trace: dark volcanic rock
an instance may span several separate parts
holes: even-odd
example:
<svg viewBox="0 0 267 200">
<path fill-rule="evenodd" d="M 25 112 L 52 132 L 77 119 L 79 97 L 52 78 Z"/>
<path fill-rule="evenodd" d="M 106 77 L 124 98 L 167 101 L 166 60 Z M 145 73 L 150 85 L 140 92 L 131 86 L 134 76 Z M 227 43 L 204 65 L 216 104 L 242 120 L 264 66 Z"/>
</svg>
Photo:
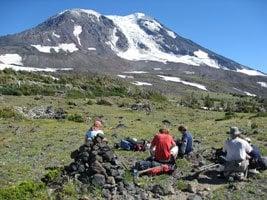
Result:
<svg viewBox="0 0 267 200">
<path fill-rule="evenodd" d="M 164 195 L 162 196 L 174 194 L 175 192 L 173 186 L 169 183 L 168 182 L 164 185 L 159 185 L 157 184 L 153 186 L 151 192 L 153 192 L 155 194 Z"/>
<path fill-rule="evenodd" d="M 92 180 L 92 184 L 96 186 L 102 186 L 100 187 L 104 186 L 105 182 L 106 182 L 105 177 L 104 175 L 99 174 L 95 174 L 94 176 L 93 174 Z"/>
</svg>

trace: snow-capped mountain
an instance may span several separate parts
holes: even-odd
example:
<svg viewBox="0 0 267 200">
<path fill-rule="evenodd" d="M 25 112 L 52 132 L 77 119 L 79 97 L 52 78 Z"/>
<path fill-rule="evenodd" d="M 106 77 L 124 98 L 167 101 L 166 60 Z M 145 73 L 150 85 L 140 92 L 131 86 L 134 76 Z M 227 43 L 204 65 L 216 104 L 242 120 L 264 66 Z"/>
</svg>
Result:
<svg viewBox="0 0 267 200">
<path fill-rule="evenodd" d="M 146 70 L 150 76 L 154 73 L 154 79 L 160 81 L 164 81 L 163 76 L 174 75 L 186 77 L 185 81 L 197 79 L 193 77 L 202 77 L 196 81 L 204 82 L 220 80 L 227 83 L 222 87 L 216 86 L 224 91 L 233 92 L 238 92 L 235 88 L 242 91 L 249 81 L 248 88 L 249 92 L 261 93 L 267 89 L 260 83 L 265 83 L 267 75 L 263 73 L 237 63 L 231 60 L 217 54 L 191 41 L 180 36 L 165 26 L 155 19 L 142 13 L 137 13 L 125 16 L 103 15 L 92 10 L 76 9 L 70 9 L 62 12 L 50 18 L 44 22 L 33 28 L 17 34 L 0 37 L 0 69 L 8 67 L 33 71 L 78 70 L 117 74 L 123 71 Z M 215 90 L 214 85 L 210 84 L 207 90 Z M 252 90 L 251 85 L 253 81 L 252 85 L 261 89 Z M 242 88 L 238 88 L 236 84 L 241 82 Z M 141 76 L 134 75 L 141 82 Z M 156 85 L 150 82 L 147 86 Z M 127 77 L 125 74 L 118 77 Z M 234 88 L 232 83 L 236 83 Z"/>
</svg>

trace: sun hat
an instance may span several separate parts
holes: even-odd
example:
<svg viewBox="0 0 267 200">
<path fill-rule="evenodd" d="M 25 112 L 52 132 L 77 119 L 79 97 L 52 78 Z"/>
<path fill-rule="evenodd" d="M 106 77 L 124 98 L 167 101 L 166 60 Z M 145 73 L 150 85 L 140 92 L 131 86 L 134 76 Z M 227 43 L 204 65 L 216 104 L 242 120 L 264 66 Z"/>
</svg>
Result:
<svg viewBox="0 0 267 200">
<path fill-rule="evenodd" d="M 238 128 L 239 127 L 231 127 L 230 130 L 229 134 L 233 136 L 237 136 L 241 134 L 241 133 Z"/>
</svg>

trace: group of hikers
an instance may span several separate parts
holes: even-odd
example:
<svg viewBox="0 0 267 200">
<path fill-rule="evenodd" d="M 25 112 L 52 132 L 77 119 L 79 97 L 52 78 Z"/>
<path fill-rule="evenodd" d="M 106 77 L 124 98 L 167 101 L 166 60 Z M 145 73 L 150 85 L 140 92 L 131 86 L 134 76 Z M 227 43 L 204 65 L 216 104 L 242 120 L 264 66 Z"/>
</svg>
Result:
<svg viewBox="0 0 267 200">
<path fill-rule="evenodd" d="M 144 142 L 142 148 L 140 148 L 140 144 L 134 139 L 126 140 L 122 140 L 119 146 L 128 150 L 134 149 L 145 150 L 150 150 L 150 157 L 141 163 L 142 166 L 138 168 L 139 171 L 134 170 L 138 175 L 145 174 L 149 174 L 168 173 L 173 171 L 177 158 L 181 158 L 189 156 L 194 153 L 193 146 L 193 138 L 186 126 L 180 125 L 177 130 L 181 133 L 181 139 L 175 140 L 167 128 L 160 129 L 151 142 Z M 260 172 L 258 170 L 262 164 L 266 169 L 266 157 L 262 157 L 259 150 L 255 145 L 251 145 L 251 141 L 250 138 L 243 138 L 241 135 L 241 131 L 236 127 L 231 127 L 229 133 L 229 138 L 225 141 L 220 158 L 220 175 L 230 178 L 234 174 L 238 180 L 244 180 L 247 176 L 248 171 L 255 174 Z M 85 142 L 92 140 L 97 136 L 102 136 L 104 141 L 106 141 L 102 127 L 102 122 L 100 119 L 96 119 L 93 124 L 93 126 L 89 129 L 85 135 Z"/>
</svg>

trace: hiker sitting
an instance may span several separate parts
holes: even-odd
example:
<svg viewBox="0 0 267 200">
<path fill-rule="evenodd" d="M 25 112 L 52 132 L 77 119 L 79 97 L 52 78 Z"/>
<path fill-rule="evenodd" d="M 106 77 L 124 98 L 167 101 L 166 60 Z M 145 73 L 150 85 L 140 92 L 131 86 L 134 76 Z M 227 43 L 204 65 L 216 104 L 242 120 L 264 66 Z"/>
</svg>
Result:
<svg viewBox="0 0 267 200">
<path fill-rule="evenodd" d="M 174 163 L 178 153 L 178 148 L 173 138 L 167 129 L 160 129 L 159 132 L 154 137 L 151 143 L 150 150 L 152 156 L 154 161 L 161 163 Z"/>
<path fill-rule="evenodd" d="M 259 148 L 255 145 L 251 144 L 251 139 L 247 137 L 244 139 L 251 145 L 252 149 L 252 150 L 248 155 L 250 156 L 249 163 L 249 172 L 254 174 L 258 174 L 260 172 L 256 170 L 260 168 L 261 156 L 261 154 Z"/>
<path fill-rule="evenodd" d="M 179 126 L 178 129 L 178 131 L 180 131 L 182 135 L 182 136 L 181 140 L 178 140 L 177 143 L 176 143 L 179 148 L 178 155 L 180 157 L 184 157 L 182 156 L 190 154 L 193 150 L 193 140 L 192 135 L 187 129 L 185 126 Z"/>
<path fill-rule="evenodd" d="M 102 123 L 101 121 L 97 119 L 96 121 L 95 119 L 93 126 L 86 132 L 85 137 L 85 143 L 89 142 L 87 141 L 91 141 L 99 134 L 104 135 L 103 131 L 102 130 Z"/>
<path fill-rule="evenodd" d="M 224 144 L 223 151 L 226 152 L 226 160 L 224 170 L 224 176 L 227 177 L 234 173 L 236 173 L 239 180 L 243 180 L 247 176 L 247 172 L 249 163 L 248 159 L 251 157 L 247 154 L 251 154 L 252 148 L 248 142 L 240 137 L 241 133 L 237 127 L 231 127 L 230 130 L 229 135 L 230 133 L 230 139 L 226 140 Z"/>
</svg>

